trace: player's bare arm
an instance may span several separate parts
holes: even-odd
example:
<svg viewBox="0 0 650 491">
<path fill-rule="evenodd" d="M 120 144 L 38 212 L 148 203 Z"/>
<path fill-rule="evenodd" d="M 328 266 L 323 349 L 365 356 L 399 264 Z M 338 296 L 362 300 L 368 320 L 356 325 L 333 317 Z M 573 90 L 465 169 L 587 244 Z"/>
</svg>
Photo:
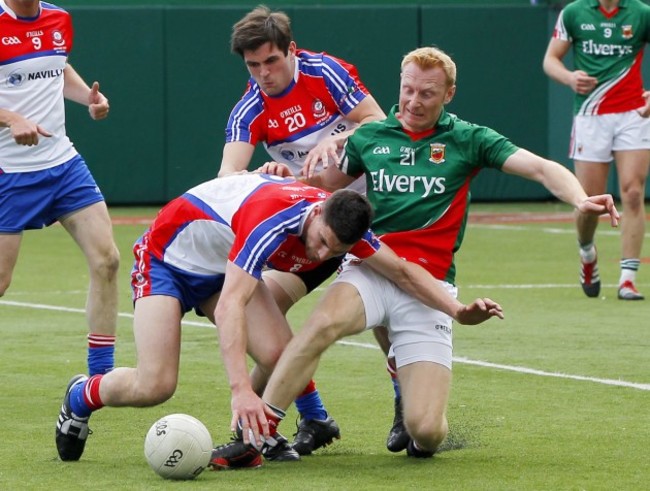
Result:
<svg viewBox="0 0 650 491">
<path fill-rule="evenodd" d="M 223 148 L 222 160 L 218 174 L 219 178 L 229 174 L 238 173 L 245 170 L 249 167 L 255 148 L 252 144 L 245 142 L 236 141 L 226 143 Z"/>
<path fill-rule="evenodd" d="M 295 176 L 291 171 L 289 167 L 285 164 L 273 161 L 270 161 L 263 164 L 258 170 L 263 173 L 274 175 L 281 177 L 292 177 L 311 186 L 317 187 L 332 192 L 336 190 L 345 188 L 353 182 L 355 178 L 348 175 L 339 170 L 338 166 L 331 166 L 309 178 L 302 176 Z"/>
<path fill-rule="evenodd" d="M 107 117 L 110 107 L 107 99 L 100 91 L 98 82 L 93 83 L 92 88 L 88 86 L 82 78 L 74 69 L 70 64 L 66 64 L 64 71 L 64 97 L 68 99 L 88 107 L 90 115 L 93 120 L 99 120 Z"/>
<path fill-rule="evenodd" d="M 591 92 L 597 84 L 597 79 L 580 70 L 572 71 L 566 68 L 563 60 L 571 46 L 570 42 L 558 39 L 551 39 L 548 46 L 543 62 L 543 67 L 546 74 L 551 78 L 559 83 L 569 86 L 575 92 L 579 94 L 587 94 Z"/>
<path fill-rule="evenodd" d="M 314 175 L 310 178 L 303 180 L 308 184 L 332 192 L 338 189 L 342 189 L 350 185 L 356 178 L 348 175 L 341 171 L 338 166 L 329 166 L 329 167 Z"/>
<path fill-rule="evenodd" d="M 555 196 L 559 199 L 584 213 L 599 215 L 609 214 L 611 226 L 617 226 L 620 216 L 614 204 L 613 197 L 609 194 L 588 197 L 575 175 L 559 163 L 543 158 L 524 149 L 519 149 L 507 159 L 502 168 L 504 172 L 539 182 Z"/>
<path fill-rule="evenodd" d="M 5 127 L 10 128 L 11 133 L 14 140 L 17 144 L 22 145 L 30 146 L 38 144 L 39 136 L 51 137 L 53 135 L 36 123 L 28 119 L 17 113 L 8 110 L 0 109 L 0 127 Z"/>
<path fill-rule="evenodd" d="M 379 251 L 364 261 L 378 272 L 392 281 L 405 291 L 426 305 L 449 315 L 459 323 L 471 325 L 481 323 L 493 317 L 504 318 L 503 311 L 499 304 L 489 299 L 478 299 L 470 305 L 464 305 L 450 294 L 442 285 L 440 281 L 435 278 L 419 265 L 400 259 L 387 245 L 383 244 Z"/>
<path fill-rule="evenodd" d="M 228 378 L 231 390 L 231 407 L 232 411 L 231 430 L 235 430 L 240 420 L 245 442 L 250 443 L 250 429 L 256 442 L 261 444 L 260 427 L 265 438 L 269 436 L 267 419 L 265 415 L 266 407 L 264 403 L 253 390 L 247 364 L 247 341 L 245 309 L 253 295 L 258 285 L 258 280 L 253 277 L 230 261 L 226 265 L 225 282 L 218 302 L 216 306 L 214 316 L 217 327 L 221 354 Z"/>
</svg>

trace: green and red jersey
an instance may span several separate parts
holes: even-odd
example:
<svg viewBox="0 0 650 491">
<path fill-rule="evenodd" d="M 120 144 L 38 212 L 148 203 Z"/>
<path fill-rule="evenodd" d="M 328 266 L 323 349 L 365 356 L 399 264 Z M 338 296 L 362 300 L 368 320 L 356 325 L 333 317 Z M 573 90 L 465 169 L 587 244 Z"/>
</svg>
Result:
<svg viewBox="0 0 650 491">
<path fill-rule="evenodd" d="M 443 111 L 432 134 L 415 139 L 405 131 L 396 115 L 397 109 L 395 105 L 386 120 L 364 124 L 348 138 L 341 164 L 341 171 L 355 177 L 365 174 L 367 185 L 367 195 L 375 210 L 375 216 L 372 226 L 373 231 L 400 256 L 425 268 L 435 277 L 453 284 L 455 279 L 454 255 L 461 245 L 466 225 L 472 178 L 484 167 L 500 169 L 508 157 L 519 149 L 509 140 L 492 129 L 472 124 L 459 119 L 454 115 Z"/>
<path fill-rule="evenodd" d="M 576 0 L 568 5 L 561 11 L 552 37 L 572 43 L 575 69 L 582 70 L 598 79 L 597 87 L 587 95 L 575 94 L 574 114 L 587 115 L 618 113 L 634 110 L 644 105 L 641 67 L 645 44 L 650 42 L 650 7 L 639 0 L 621 0 L 617 8 L 608 13 L 601 6 L 598 0 Z"/>
</svg>

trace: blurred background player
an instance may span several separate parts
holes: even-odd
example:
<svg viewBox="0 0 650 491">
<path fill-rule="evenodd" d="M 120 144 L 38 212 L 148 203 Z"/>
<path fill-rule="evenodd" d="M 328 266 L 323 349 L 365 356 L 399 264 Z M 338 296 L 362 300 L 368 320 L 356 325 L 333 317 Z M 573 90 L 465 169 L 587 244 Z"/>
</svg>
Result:
<svg viewBox="0 0 650 491">
<path fill-rule="evenodd" d="M 91 374 L 105 373 L 113 368 L 117 309 L 117 277 L 119 254 L 113 238 L 111 222 L 104 199 L 85 162 L 66 135 L 64 98 L 88 106 L 91 119 L 97 120 L 105 118 L 110 110 L 108 101 L 95 81 L 91 89 L 66 61 L 73 46 L 73 31 L 70 15 L 58 7 L 35 0 L 0 0 L 0 29 L 3 41 L 0 48 L 0 297 L 8 289 L 17 260 L 24 230 L 39 229 L 59 221 L 79 246 L 87 261 L 90 279 L 86 308 L 88 328 L 88 369 Z M 71 427 L 60 430 L 76 432 L 78 428 Z"/>
<path fill-rule="evenodd" d="M 650 7 L 639 0 L 578 0 L 566 6 L 560 13 L 543 61 L 544 70 L 550 78 L 569 87 L 575 92 L 574 117 L 569 155 L 574 161 L 576 176 L 589 196 L 606 192 L 610 163 L 614 158 L 618 177 L 622 207 L 620 276 L 618 285 L 618 298 L 624 300 L 641 300 L 645 298 L 635 286 L 645 231 L 645 185 L 650 164 L 650 94 L 644 92 L 641 74 L 641 66 L 645 44 L 650 41 Z M 594 241 L 598 220 L 598 216 L 576 213 L 576 224 L 581 262 L 580 280 L 584 293 L 589 297 L 598 297 L 601 284 L 597 263 L 597 253 Z M 568 69 L 562 60 L 572 47 L 574 70 Z"/>
<path fill-rule="evenodd" d="M 285 163 L 297 174 L 306 163 L 330 162 L 338 163 L 338 153 L 347 138 L 360 125 L 372 120 L 383 119 L 385 115 L 359 78 L 356 68 L 351 64 L 327 54 L 298 49 L 294 40 L 289 17 L 284 12 L 273 12 L 265 6 L 258 6 L 234 25 L 231 40 L 231 50 L 241 56 L 251 76 L 243 97 L 231 111 L 226 130 L 226 138 L 219 175 L 222 176 L 249 168 L 256 144 L 261 142 L 273 160 Z M 301 454 L 307 454 L 341 436 L 335 421 L 327 413 L 315 385 L 310 385 L 295 402 L 301 418 L 293 447 Z M 301 298 L 327 280 L 340 265 L 341 258 L 333 258 L 314 270 L 302 272 L 298 266 L 292 273 L 271 270 L 264 273 L 264 280 L 284 314 Z M 360 180 L 351 188 L 364 192 L 365 181 Z"/>
</svg>

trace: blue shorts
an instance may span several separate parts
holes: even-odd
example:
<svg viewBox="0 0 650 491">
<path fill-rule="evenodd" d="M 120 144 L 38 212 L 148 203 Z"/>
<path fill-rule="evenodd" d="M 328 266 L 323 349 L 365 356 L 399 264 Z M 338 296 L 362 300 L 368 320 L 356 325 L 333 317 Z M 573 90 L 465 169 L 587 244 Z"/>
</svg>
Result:
<svg viewBox="0 0 650 491">
<path fill-rule="evenodd" d="M 82 157 L 78 155 L 66 163 L 44 170 L 19 173 L 0 173 L 0 233 L 20 233 L 25 230 L 42 228 L 50 225 L 65 216 L 93 204 L 105 200 Z"/>
<path fill-rule="evenodd" d="M 141 237 L 136 243 L 133 249 L 135 260 L 131 275 L 132 297 L 134 302 L 140 298 L 155 295 L 163 295 L 170 296 L 179 300 L 183 314 L 194 308 L 199 315 L 203 315 L 199 307 L 201 303 L 222 290 L 225 278 L 225 274 L 209 275 L 200 275 L 181 270 L 158 259 L 147 250 L 146 240 Z"/>
</svg>

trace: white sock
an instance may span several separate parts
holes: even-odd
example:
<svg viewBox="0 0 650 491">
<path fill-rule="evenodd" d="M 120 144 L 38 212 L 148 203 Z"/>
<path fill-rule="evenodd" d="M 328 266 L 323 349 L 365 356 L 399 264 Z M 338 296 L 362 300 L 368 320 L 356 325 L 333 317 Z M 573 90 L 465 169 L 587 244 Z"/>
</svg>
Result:
<svg viewBox="0 0 650 491">
<path fill-rule="evenodd" d="M 621 273 L 619 283 L 619 285 L 624 283 L 626 281 L 630 281 L 634 283 L 636 279 L 636 274 L 640 264 L 640 259 L 621 259 L 620 263 L 621 269 Z"/>
<path fill-rule="evenodd" d="M 586 244 L 579 244 L 579 249 L 581 261 L 584 263 L 590 263 L 596 260 L 597 255 L 595 246 L 593 241 Z"/>
</svg>

